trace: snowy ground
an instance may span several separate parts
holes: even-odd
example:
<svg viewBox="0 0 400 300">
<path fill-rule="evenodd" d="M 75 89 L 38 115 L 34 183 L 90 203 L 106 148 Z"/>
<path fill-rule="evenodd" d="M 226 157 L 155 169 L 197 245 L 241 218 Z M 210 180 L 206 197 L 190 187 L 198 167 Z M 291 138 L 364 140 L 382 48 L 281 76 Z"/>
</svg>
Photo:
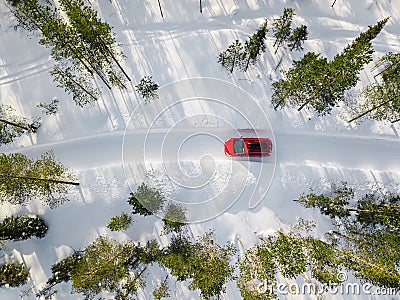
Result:
<svg viewBox="0 0 400 300">
<path fill-rule="evenodd" d="M 232 242 L 240 248 L 238 236 L 247 248 L 258 242 L 258 236 L 295 223 L 300 217 L 317 222 L 317 235 L 322 235 L 329 227 L 330 221 L 315 211 L 302 209 L 292 200 L 311 189 L 320 192 L 326 191 L 332 182 L 346 181 L 360 193 L 381 186 L 400 193 L 400 126 L 368 121 L 359 125 L 347 123 L 342 110 L 335 110 L 331 116 L 319 118 L 311 111 L 298 112 L 294 110 L 275 111 L 270 107 L 271 83 L 281 76 L 274 68 L 283 55 L 281 69 L 289 68 L 292 60 L 299 58 L 307 51 L 315 51 L 331 58 L 368 26 L 388 16 L 390 20 L 373 43 L 376 59 L 389 51 L 399 51 L 400 2 L 396 0 L 338 0 L 332 9 L 331 1 L 321 0 L 209 0 L 203 1 L 203 14 L 199 14 L 198 1 L 190 0 L 162 1 L 164 18 L 160 16 L 157 1 L 114 0 L 110 1 L 91 1 L 104 19 L 112 25 L 127 57 L 124 66 L 134 80 L 127 91 L 104 91 L 102 98 L 95 107 L 81 109 L 53 83 L 48 72 L 53 64 L 48 51 L 39 45 L 35 37 L 28 38 L 23 32 L 16 32 L 12 27 L 12 18 L 1 1 L 0 81 L 0 102 L 14 105 L 23 116 L 39 116 L 40 112 L 36 104 L 56 98 L 61 102 L 57 116 L 44 116 L 42 126 L 37 135 L 23 138 L 13 145 L 1 148 L 3 152 L 22 152 L 33 158 L 51 149 L 62 162 L 77 171 L 81 185 L 72 193 L 70 202 L 54 210 L 33 203 L 27 207 L 3 206 L 0 216 L 22 213 L 42 214 L 51 227 L 45 239 L 7 244 L 12 256 L 5 256 L 27 263 L 32 280 L 27 286 L 40 287 L 51 273 L 50 267 L 75 249 L 83 248 L 100 235 L 108 234 L 117 238 L 143 241 L 156 238 L 162 243 L 166 237 L 159 237 L 162 228 L 160 219 L 137 219 L 130 230 L 112 235 L 106 227 L 110 217 L 129 211 L 127 200 L 130 191 L 144 181 L 161 189 L 169 199 L 180 202 L 187 207 L 193 224 L 189 226 L 195 237 L 215 227 L 218 243 Z M 303 53 L 297 53 L 281 50 L 274 54 L 272 34 L 269 33 L 268 50 L 257 65 L 247 73 L 236 72 L 231 76 L 216 63 L 218 54 L 235 38 L 243 40 L 255 31 L 265 17 L 271 20 L 281 14 L 284 7 L 295 7 L 294 25 L 307 24 L 310 34 Z M 223 140 L 238 133 L 237 128 L 256 128 L 274 139 L 274 155 L 267 160 L 247 162 L 227 159 L 223 154 Z M 151 75 L 162 86 L 160 100 L 146 105 L 134 91 L 134 85 L 145 75 Z M 183 285 L 177 284 L 172 299 L 198 299 L 197 293 L 188 291 Z M 0 289 L 0 299 L 18 299 L 19 289 Z M 64 286 L 57 295 L 57 299 L 81 299 L 79 295 L 69 295 L 69 286 Z M 362 86 L 372 82 L 374 74 L 369 65 L 362 73 Z M 229 283 L 225 299 L 241 299 L 233 283 Z M 374 298 L 363 296 L 340 296 L 346 299 Z M 142 300 L 150 297 L 148 291 L 141 294 Z M 281 296 L 286 299 L 303 297 Z M 34 299 L 31 294 L 23 299 Z"/>
</svg>

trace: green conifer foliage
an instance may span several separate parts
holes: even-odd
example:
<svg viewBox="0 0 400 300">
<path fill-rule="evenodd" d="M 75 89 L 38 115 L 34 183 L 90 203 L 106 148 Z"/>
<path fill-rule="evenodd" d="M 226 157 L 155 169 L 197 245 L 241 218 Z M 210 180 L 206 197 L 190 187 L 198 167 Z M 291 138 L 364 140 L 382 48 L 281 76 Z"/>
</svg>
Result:
<svg viewBox="0 0 400 300">
<path fill-rule="evenodd" d="M 172 203 L 167 206 L 166 211 L 163 218 L 164 225 L 164 229 L 165 229 L 167 233 L 172 232 L 180 233 L 185 225 L 186 225 L 187 219 L 185 212 L 185 210 L 180 206 L 176 204 Z"/>
<path fill-rule="evenodd" d="M 128 202 L 133 208 L 133 214 L 139 214 L 145 216 L 151 215 L 156 213 L 160 211 L 165 203 L 165 199 L 161 192 L 155 189 L 148 186 L 144 183 L 137 187 L 137 192 L 131 193 Z"/>
<path fill-rule="evenodd" d="M 8 105 L 0 105 L 0 145 L 5 144 L 11 143 L 17 138 L 24 134 L 27 134 L 32 132 L 36 132 L 40 125 L 39 120 L 30 120 L 26 118 L 16 115 L 14 108 Z"/>
<path fill-rule="evenodd" d="M 362 33 L 338 55 L 336 55 L 332 61 L 328 62 L 326 58 L 321 58 L 320 55 L 311 52 L 304 55 L 303 59 L 293 62 L 293 67 L 284 73 L 285 78 L 273 83 L 274 93 L 272 97 L 272 103 L 275 108 L 283 107 L 287 105 L 296 106 L 301 110 L 307 106 L 311 107 L 320 115 L 328 114 L 336 106 L 341 102 L 345 100 L 345 94 L 348 90 L 356 85 L 359 79 L 359 74 L 363 67 L 372 60 L 372 56 L 373 50 L 371 41 L 376 37 L 388 20 L 388 18 L 379 21 L 375 26 L 370 26 L 368 30 Z"/>
<path fill-rule="evenodd" d="M 48 230 L 48 227 L 44 220 L 39 217 L 31 217 L 24 215 L 23 216 L 13 217 L 7 217 L 1 221 L 0 226 L 0 240 L 13 240 L 15 241 L 28 239 L 32 237 L 43 238 Z"/>
<path fill-rule="evenodd" d="M 95 78 L 99 78 L 110 90 L 113 85 L 119 88 L 126 88 L 124 80 L 129 77 L 123 69 L 119 61 L 123 55 L 119 50 L 110 26 L 99 19 L 96 12 L 81 0 L 61 1 L 58 8 L 50 1 L 42 3 L 37 0 L 25 0 L 13 6 L 12 11 L 16 18 L 18 26 L 34 34 L 38 33 L 40 38 L 39 43 L 50 48 L 52 57 L 56 60 L 57 64 L 51 73 L 58 86 L 64 88 L 67 92 L 72 94 L 74 100 L 78 105 L 83 106 L 90 104 L 97 100 L 99 91 L 95 86 Z"/>
<path fill-rule="evenodd" d="M 383 66 L 383 70 L 377 75 L 381 75 L 381 80 L 376 83 L 368 85 L 363 89 L 361 94 L 366 101 L 360 105 L 360 113 L 350 120 L 349 123 L 365 116 L 375 120 L 384 121 L 389 121 L 393 123 L 400 121 L 400 78 L 398 75 L 400 71 L 400 53 L 393 53 L 389 52 L 380 59 L 377 64 Z"/>
<path fill-rule="evenodd" d="M 131 224 L 132 222 L 132 217 L 124 213 L 121 214 L 121 215 L 111 218 L 107 227 L 108 228 L 112 231 L 118 231 L 127 229 Z"/>
<path fill-rule="evenodd" d="M 222 66 L 224 68 L 230 72 L 231 73 L 233 73 L 234 69 L 240 67 L 242 63 L 244 58 L 243 47 L 240 41 L 239 40 L 235 40 L 234 42 L 229 45 L 227 49 L 219 54 L 218 61 Z"/>
<path fill-rule="evenodd" d="M 308 36 L 308 32 L 307 27 L 306 25 L 301 25 L 301 26 L 294 29 L 291 35 L 288 39 L 288 44 L 290 51 L 294 50 L 298 51 L 303 50 L 303 45 Z"/>
<path fill-rule="evenodd" d="M 293 16 L 295 15 L 294 10 L 293 8 L 284 8 L 284 9 L 283 13 L 281 17 L 277 18 L 273 21 L 273 31 L 275 39 L 274 45 L 272 46 L 276 47 L 276 49 L 275 53 L 276 53 L 282 43 L 288 41 L 290 36 L 292 32 L 291 27 Z"/>
<path fill-rule="evenodd" d="M 28 279 L 29 274 L 26 270 L 23 264 L 22 264 L 9 263 L 4 265 L 0 265 L 0 287 L 7 285 L 11 287 L 17 287 L 22 285 L 26 283 Z"/>
<path fill-rule="evenodd" d="M 400 274 L 397 267 L 400 262 L 400 216 L 400 197 L 396 195 L 386 194 L 379 196 L 375 193 L 366 195 L 357 201 L 355 206 L 350 204 L 355 201 L 352 189 L 343 185 L 340 189 L 327 196 L 310 194 L 302 197 L 299 201 L 303 206 L 319 208 L 323 214 L 329 215 L 333 219 L 339 219 L 335 229 L 329 232 L 329 236 L 343 267 L 352 271 L 355 276 L 374 285 L 387 288 L 394 288 L 400 291 Z"/>
<path fill-rule="evenodd" d="M 36 197 L 52 208 L 57 206 L 67 200 L 65 196 L 71 185 L 79 185 L 79 183 L 70 181 L 75 179 L 75 175 L 71 172 L 69 168 L 56 161 L 52 152 L 47 152 L 36 160 L 31 159 L 20 153 L 4 154 L 0 154 L 0 202 L 9 202 L 13 204 L 25 204 L 31 199 Z"/>
<path fill-rule="evenodd" d="M 264 22 L 257 31 L 257 32 L 252 35 L 245 43 L 244 50 L 243 48 L 244 54 L 243 65 L 240 67 L 246 72 L 250 64 L 255 64 L 258 58 L 266 49 L 265 41 L 268 30 L 267 26 L 268 23 L 266 19 Z"/>
<path fill-rule="evenodd" d="M 230 244 L 224 247 L 214 244 L 212 237 L 212 231 L 203 236 L 194 243 L 191 243 L 184 239 L 179 239 L 175 238 L 171 243 L 164 255 L 159 257 L 160 263 L 170 270 L 172 275 L 177 277 L 181 281 L 191 279 L 189 288 L 193 290 L 200 289 L 202 297 L 206 299 L 220 295 L 225 290 L 224 286 L 227 281 L 232 279 L 234 269 L 230 262 L 231 256 L 235 253 L 234 249 Z"/>
<path fill-rule="evenodd" d="M 146 76 L 141 79 L 141 80 L 138 85 L 135 86 L 136 90 L 144 99 L 146 104 L 152 100 L 156 99 L 159 97 L 158 93 L 159 85 L 153 81 L 152 77 L 150 76 Z"/>
</svg>

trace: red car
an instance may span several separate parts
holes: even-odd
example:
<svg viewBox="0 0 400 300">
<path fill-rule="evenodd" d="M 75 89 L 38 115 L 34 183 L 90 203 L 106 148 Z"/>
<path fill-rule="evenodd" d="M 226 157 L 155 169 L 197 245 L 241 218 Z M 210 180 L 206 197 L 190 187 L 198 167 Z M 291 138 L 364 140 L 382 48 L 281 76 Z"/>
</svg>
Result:
<svg viewBox="0 0 400 300">
<path fill-rule="evenodd" d="M 272 146 L 271 140 L 268 138 L 245 138 L 242 137 L 238 138 L 232 138 L 225 141 L 224 146 L 224 151 L 227 156 L 268 156 L 271 154 Z"/>
</svg>

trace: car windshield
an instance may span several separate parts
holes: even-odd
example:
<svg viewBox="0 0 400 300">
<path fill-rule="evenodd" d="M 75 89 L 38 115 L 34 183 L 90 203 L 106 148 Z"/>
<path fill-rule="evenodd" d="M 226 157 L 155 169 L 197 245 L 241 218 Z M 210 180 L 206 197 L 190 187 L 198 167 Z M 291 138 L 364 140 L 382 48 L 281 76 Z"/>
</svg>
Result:
<svg viewBox="0 0 400 300">
<path fill-rule="evenodd" d="M 234 141 L 234 153 L 236 154 L 243 153 L 244 151 L 244 141 L 243 139 L 239 139 Z"/>
</svg>

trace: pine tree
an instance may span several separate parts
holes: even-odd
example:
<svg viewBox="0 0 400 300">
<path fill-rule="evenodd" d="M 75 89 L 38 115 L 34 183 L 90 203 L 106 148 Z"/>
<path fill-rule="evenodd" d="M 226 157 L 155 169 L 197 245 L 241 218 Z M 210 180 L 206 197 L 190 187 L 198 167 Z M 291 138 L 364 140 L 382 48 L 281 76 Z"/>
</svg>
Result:
<svg viewBox="0 0 400 300">
<path fill-rule="evenodd" d="M 343 100 L 344 96 L 344 92 L 350 88 L 355 86 L 359 80 L 359 74 L 365 65 L 372 61 L 372 55 L 374 51 L 371 42 L 381 31 L 389 18 L 385 18 L 373 26 L 369 26 L 369 29 L 361 34 L 339 54 L 335 56 L 333 60 L 330 64 L 331 65 L 333 86 L 338 96 L 337 102 Z"/>
<path fill-rule="evenodd" d="M 55 99 L 54 99 L 49 102 L 51 103 L 47 103 L 41 102 L 37 105 L 38 108 L 42 108 L 42 113 L 48 115 L 53 115 L 57 113 L 58 111 L 59 100 Z"/>
<path fill-rule="evenodd" d="M 72 287 L 75 291 L 84 295 L 89 295 L 94 296 L 104 290 L 115 294 L 126 293 L 126 296 L 134 294 L 142 284 L 140 277 L 141 270 L 137 270 L 138 264 L 136 257 L 136 247 L 131 242 L 119 243 L 108 238 L 100 237 L 92 244 L 85 248 L 84 255 L 77 263 L 71 274 Z M 137 272 L 137 274 L 132 276 L 130 272 Z"/>
<path fill-rule="evenodd" d="M 321 58 L 319 54 L 312 53 L 307 53 L 302 60 L 293 62 L 293 67 L 284 73 L 286 78 L 273 83 L 274 93 L 272 97 L 272 103 L 276 108 L 283 107 L 288 104 L 295 106 L 299 106 L 297 110 L 301 110 L 307 106 L 311 106 L 318 114 L 323 115 L 329 113 L 333 107 L 337 106 L 340 102 L 345 100 L 345 92 L 356 85 L 359 79 L 359 74 L 365 64 L 371 61 L 373 50 L 371 41 L 382 29 L 388 19 L 380 20 L 376 25 L 370 27 L 343 50 L 343 52 L 335 56 L 331 62 L 327 62 L 326 58 Z"/>
<path fill-rule="evenodd" d="M 131 242 L 118 242 L 106 237 L 99 237 L 82 251 L 74 253 L 52 267 L 53 276 L 47 281 L 47 286 L 37 294 L 43 296 L 50 295 L 54 286 L 58 283 L 72 281 L 73 292 L 82 294 L 88 299 L 94 299 L 97 295 L 103 291 L 113 294 L 115 299 L 129 299 L 145 284 L 142 278 L 145 267 L 140 262 L 140 256 L 141 248 L 136 246 Z"/>
<path fill-rule="evenodd" d="M 285 72 L 284 75 L 286 79 L 282 79 L 272 84 L 274 92 L 272 96 L 272 103 L 275 109 L 283 107 L 287 105 L 294 106 L 298 106 L 303 104 L 305 100 L 313 103 L 319 110 L 323 111 L 325 106 L 319 107 L 318 97 L 323 96 L 328 97 L 329 95 L 330 87 L 324 82 L 329 75 L 329 67 L 327 59 L 313 52 L 308 52 L 300 61 L 293 61 L 293 67 Z"/>
<path fill-rule="evenodd" d="M 9 263 L 4 265 L 0 265 L 0 287 L 7 285 L 11 287 L 17 287 L 22 285 L 26 283 L 28 279 L 29 274 L 25 268 L 23 264 L 22 264 Z"/>
<path fill-rule="evenodd" d="M 160 300 L 165 297 L 166 298 L 171 297 L 170 292 L 167 283 L 168 276 L 166 279 L 158 284 L 156 288 L 154 289 L 152 293 L 155 300 Z"/>
<path fill-rule="evenodd" d="M 163 220 L 164 224 L 164 228 L 167 233 L 172 232 L 181 233 L 181 232 L 186 224 L 187 220 L 186 213 L 185 215 L 185 211 L 181 206 L 172 203 L 167 206 L 166 211 L 162 220 Z"/>
<path fill-rule="evenodd" d="M 13 204 L 26 204 L 31 198 L 37 198 L 41 200 L 52 208 L 57 206 L 67 200 L 64 195 L 67 193 L 71 185 L 80 185 L 72 180 L 76 177 L 67 167 L 56 161 L 52 152 L 47 152 L 38 159 L 34 160 L 30 159 L 24 155 L 19 153 L 5 154 L 0 154 L 0 202 L 9 202 Z"/>
<path fill-rule="evenodd" d="M 243 62 L 244 57 L 243 48 L 243 47 L 239 40 L 235 40 L 235 42 L 231 43 L 226 50 L 220 53 L 218 59 L 218 63 L 219 63 L 227 70 L 231 73 L 233 73 L 234 69 L 240 67 Z"/>
<path fill-rule="evenodd" d="M 94 83 L 90 77 L 86 75 L 81 76 L 73 70 L 76 68 L 72 67 L 66 67 L 64 68 L 59 64 L 55 65 L 51 73 L 55 81 L 58 83 L 57 86 L 64 89 L 68 94 L 72 94 L 73 101 L 79 106 L 82 107 L 92 104 L 97 100 L 100 94 L 100 90 L 94 87 Z"/>
<path fill-rule="evenodd" d="M 277 299 L 276 291 L 272 288 L 277 284 L 277 278 L 293 279 L 300 275 L 306 275 L 309 270 L 313 276 L 318 281 L 314 283 L 317 285 L 338 283 L 337 275 L 343 265 L 341 258 L 341 254 L 332 245 L 314 238 L 310 236 L 308 230 L 305 225 L 300 223 L 292 228 L 288 233 L 280 231 L 265 238 L 260 238 L 262 243 L 246 250 L 244 255 L 240 260 L 239 270 L 240 272 L 237 281 L 242 297 L 247 300 L 254 299 Z M 299 232 L 306 230 L 306 234 Z"/>
<path fill-rule="evenodd" d="M 121 215 L 111 218 L 107 227 L 108 228 L 112 231 L 118 231 L 127 229 L 131 224 L 132 222 L 132 217 L 124 213 L 121 214 Z"/>
<path fill-rule="evenodd" d="M 183 239 L 173 239 L 165 254 L 159 257 L 160 263 L 170 270 L 172 275 L 177 277 L 181 281 L 188 279 L 192 279 L 189 288 L 193 290 L 199 289 L 201 292 L 201 297 L 206 299 L 220 295 L 225 290 L 224 286 L 227 281 L 233 278 L 233 274 L 234 268 L 230 263 L 232 256 L 235 252 L 233 247 L 230 245 L 223 246 L 215 245 L 212 238 L 214 233 L 210 232 L 199 238 L 195 243 L 191 243 Z"/>
<path fill-rule="evenodd" d="M 400 71 L 400 53 L 391 53 L 389 52 L 380 59 L 377 64 L 379 65 L 383 65 L 383 70 L 377 75 L 381 75 L 381 79 L 380 82 L 369 85 L 362 90 L 362 95 L 366 102 L 360 106 L 361 112 L 348 122 L 351 122 L 365 116 L 377 120 L 384 120 L 394 122 L 400 121 L 400 79 L 398 75 Z"/>
<path fill-rule="evenodd" d="M 298 51 L 303 50 L 303 45 L 308 36 L 308 32 L 307 27 L 306 25 L 302 25 L 302 26 L 295 28 L 292 33 L 288 39 L 288 44 L 290 51 L 294 50 Z"/>
<path fill-rule="evenodd" d="M 291 35 L 291 27 L 293 16 L 295 15 L 294 10 L 293 8 L 284 8 L 284 10 L 282 16 L 276 19 L 274 19 L 273 24 L 273 31 L 275 39 L 274 45 L 272 46 L 276 47 L 276 49 L 275 53 L 276 53 L 282 43 L 288 41 L 288 40 Z"/>
<path fill-rule="evenodd" d="M 61 0 L 62 9 L 66 12 L 71 25 L 84 44 L 87 44 L 90 49 L 97 55 L 96 58 L 101 59 L 103 72 L 110 76 L 110 81 L 114 85 L 125 89 L 124 80 L 119 73 L 117 69 L 130 81 L 130 78 L 122 67 L 118 59 L 119 57 L 123 57 L 123 53 L 118 49 L 116 41 L 110 25 L 101 21 L 96 12 L 90 7 L 85 5 L 83 0 Z"/>
<path fill-rule="evenodd" d="M 15 114 L 14 108 L 8 105 L 0 105 L 0 144 L 7 144 L 13 142 L 17 138 L 24 134 L 27 134 L 32 132 L 36 132 L 40 125 L 39 119 L 35 120 L 31 120 L 26 118 L 21 117 Z"/>
<path fill-rule="evenodd" d="M 135 86 L 136 90 L 144 99 L 146 104 L 152 100 L 158 99 L 159 95 L 158 96 L 158 91 L 159 85 L 153 81 L 151 76 L 145 76 L 140 80 L 139 84 Z"/>
<path fill-rule="evenodd" d="M 386 195 L 383 199 L 374 194 L 370 194 L 357 201 L 357 206 L 351 206 L 350 203 L 354 195 L 351 189 L 343 185 L 338 196 L 334 196 L 336 192 L 329 196 L 324 196 L 316 197 L 312 194 L 304 197 L 299 202 L 306 207 L 316 207 L 320 209 L 323 214 L 329 215 L 332 219 L 336 218 L 340 219 L 334 230 L 329 232 L 329 237 L 333 241 L 333 245 L 337 245 L 335 250 L 341 258 L 342 264 L 345 268 L 352 270 L 355 276 L 374 285 L 387 288 L 394 288 L 400 291 L 400 283 L 399 285 L 400 274 L 397 267 L 400 262 L 400 222 L 398 221 L 400 216 L 400 196 L 392 195 Z"/>
<path fill-rule="evenodd" d="M 156 213 L 160 211 L 164 205 L 165 199 L 161 192 L 142 183 L 137 189 L 137 192 L 131 193 L 128 202 L 133 208 L 133 214 L 139 214 L 145 216 L 151 215 Z"/>
<path fill-rule="evenodd" d="M 33 237 L 42 238 L 44 237 L 48 229 L 48 227 L 44 220 L 39 217 L 31 217 L 24 215 L 23 216 L 13 217 L 6 217 L 0 224 L 0 240 L 12 240 L 16 241 L 25 240 Z"/>
<path fill-rule="evenodd" d="M 81 0 L 61 1 L 61 11 L 50 2 L 41 5 L 37 0 L 25 0 L 12 9 L 19 26 L 28 31 L 34 33 L 39 32 L 40 36 L 39 43 L 51 49 L 51 55 L 59 65 L 51 72 L 56 82 L 68 92 L 73 94 L 74 101 L 81 106 L 91 103 L 97 99 L 97 90 L 92 87 L 95 74 L 97 75 L 110 90 L 112 85 L 121 88 L 126 88 L 122 75 L 131 80 L 120 64 L 119 59 L 122 54 L 118 49 L 115 39 L 110 26 L 99 19 L 96 12 Z"/>
<path fill-rule="evenodd" d="M 245 43 L 244 50 L 244 59 L 245 63 L 242 67 L 243 71 L 245 71 L 246 72 L 250 64 L 255 64 L 257 59 L 259 55 L 266 51 L 266 47 L 265 42 L 268 29 L 267 27 L 268 23 L 266 19 L 264 22 L 257 31 L 257 32 L 252 35 Z"/>
</svg>

